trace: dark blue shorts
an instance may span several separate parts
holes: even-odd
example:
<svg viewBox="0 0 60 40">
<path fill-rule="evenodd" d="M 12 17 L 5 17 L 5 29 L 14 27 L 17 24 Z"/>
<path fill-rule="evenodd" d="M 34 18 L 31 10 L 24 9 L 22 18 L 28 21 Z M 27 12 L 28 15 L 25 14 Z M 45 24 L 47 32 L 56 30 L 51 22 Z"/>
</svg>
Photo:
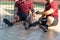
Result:
<svg viewBox="0 0 60 40">
<path fill-rule="evenodd" d="M 16 15 L 18 15 L 20 20 L 18 21 L 25 21 L 27 17 L 29 14 L 23 13 L 19 13 Z"/>
</svg>

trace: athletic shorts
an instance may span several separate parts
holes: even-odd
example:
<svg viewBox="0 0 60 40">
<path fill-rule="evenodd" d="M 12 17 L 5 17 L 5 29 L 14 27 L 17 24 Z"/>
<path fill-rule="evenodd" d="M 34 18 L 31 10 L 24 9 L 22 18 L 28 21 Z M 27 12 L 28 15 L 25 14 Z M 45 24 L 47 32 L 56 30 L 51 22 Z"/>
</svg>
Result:
<svg viewBox="0 0 60 40">
<path fill-rule="evenodd" d="M 18 15 L 20 20 L 18 21 L 25 21 L 27 17 L 29 14 L 23 13 L 19 13 L 16 15 Z"/>
<path fill-rule="evenodd" d="M 54 17 L 54 21 L 53 22 L 50 26 L 56 26 L 58 23 L 58 19 Z"/>
</svg>

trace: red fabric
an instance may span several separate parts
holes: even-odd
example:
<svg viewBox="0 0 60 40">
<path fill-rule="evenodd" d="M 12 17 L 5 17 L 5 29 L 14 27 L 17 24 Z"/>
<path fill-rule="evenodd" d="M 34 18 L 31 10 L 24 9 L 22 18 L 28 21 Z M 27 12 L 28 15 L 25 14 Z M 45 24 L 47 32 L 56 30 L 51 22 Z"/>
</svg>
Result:
<svg viewBox="0 0 60 40">
<path fill-rule="evenodd" d="M 45 11 L 50 10 L 48 9 L 53 8 L 55 11 L 51 14 L 47 16 L 52 16 L 58 19 L 58 6 L 56 2 L 54 0 L 50 5 L 48 1 L 45 6 Z"/>
<path fill-rule="evenodd" d="M 33 9 L 33 4 L 31 0 L 28 0 L 24 2 L 20 1 L 18 1 L 15 3 L 15 7 L 18 7 L 18 12 L 29 13 L 29 10 Z"/>
</svg>

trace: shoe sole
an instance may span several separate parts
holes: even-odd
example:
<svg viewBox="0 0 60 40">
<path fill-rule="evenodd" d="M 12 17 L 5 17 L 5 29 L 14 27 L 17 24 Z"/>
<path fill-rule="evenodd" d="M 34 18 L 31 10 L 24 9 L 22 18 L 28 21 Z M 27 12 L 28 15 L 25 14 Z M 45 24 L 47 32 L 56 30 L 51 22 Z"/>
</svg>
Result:
<svg viewBox="0 0 60 40">
<path fill-rule="evenodd" d="M 43 32 L 47 32 L 49 30 L 47 29 L 42 25 L 41 24 L 41 28 L 45 31 Z"/>
<path fill-rule="evenodd" d="M 9 26 L 13 26 L 13 24 L 7 19 L 3 19 L 4 23 L 5 23 Z"/>
</svg>

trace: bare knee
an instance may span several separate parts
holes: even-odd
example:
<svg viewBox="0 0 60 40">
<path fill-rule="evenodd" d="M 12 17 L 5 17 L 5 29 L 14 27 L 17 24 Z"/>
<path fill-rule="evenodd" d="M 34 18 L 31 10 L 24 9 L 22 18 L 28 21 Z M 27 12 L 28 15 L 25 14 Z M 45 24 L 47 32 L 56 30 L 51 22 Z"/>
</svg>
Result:
<svg viewBox="0 0 60 40">
<path fill-rule="evenodd" d="M 47 24 L 50 25 L 53 23 L 54 19 L 54 17 L 50 16 L 48 16 L 47 20 Z"/>
</svg>

